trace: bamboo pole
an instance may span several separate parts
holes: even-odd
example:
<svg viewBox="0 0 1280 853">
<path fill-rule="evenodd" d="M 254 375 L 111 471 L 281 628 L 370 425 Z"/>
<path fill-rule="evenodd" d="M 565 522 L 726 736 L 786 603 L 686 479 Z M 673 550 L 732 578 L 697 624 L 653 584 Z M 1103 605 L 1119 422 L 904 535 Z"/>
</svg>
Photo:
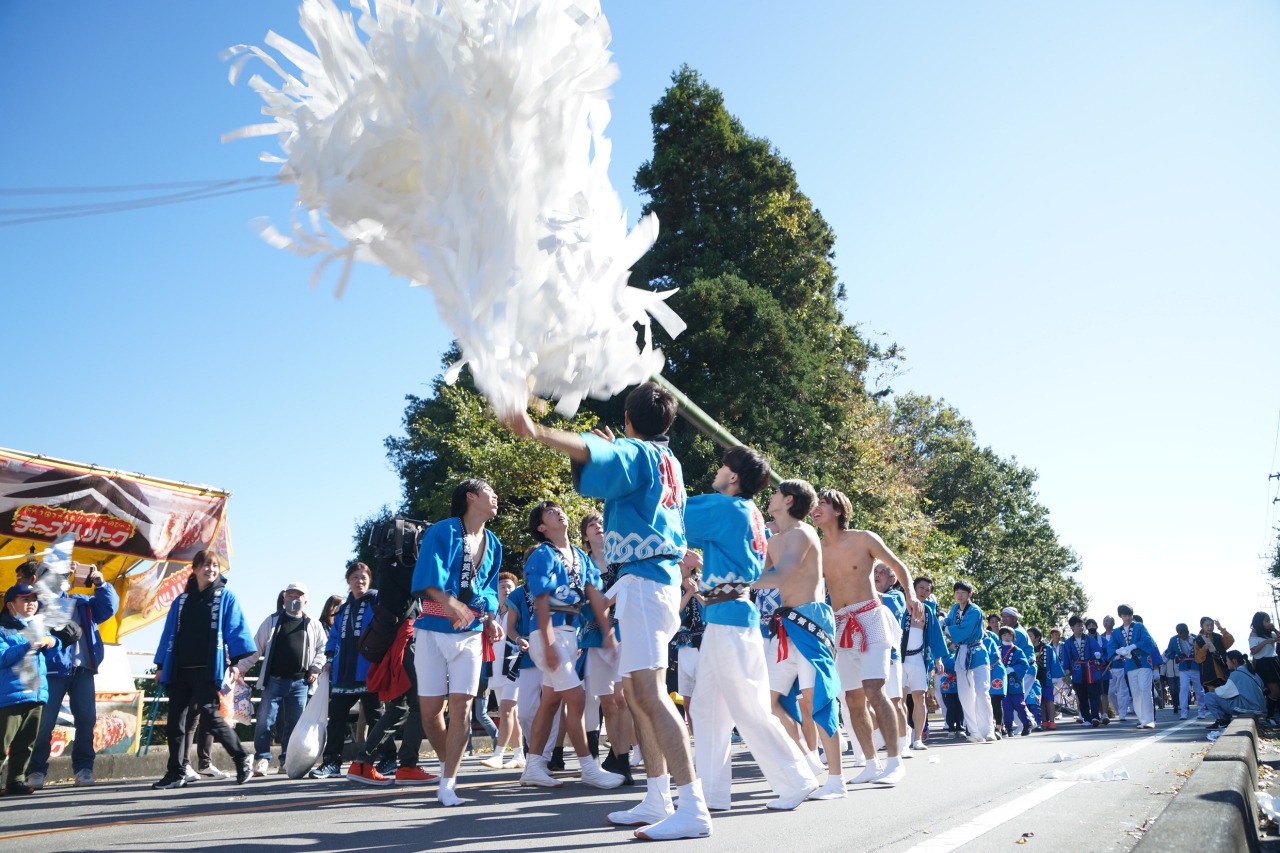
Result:
<svg viewBox="0 0 1280 853">
<path fill-rule="evenodd" d="M 669 381 L 660 375 L 653 375 L 651 380 L 671 393 L 676 399 L 679 406 L 679 413 L 689 420 L 698 430 L 710 439 L 726 449 L 745 444 L 728 431 Z M 770 480 L 775 486 L 783 481 L 784 477 L 771 466 L 770 471 Z"/>
</svg>

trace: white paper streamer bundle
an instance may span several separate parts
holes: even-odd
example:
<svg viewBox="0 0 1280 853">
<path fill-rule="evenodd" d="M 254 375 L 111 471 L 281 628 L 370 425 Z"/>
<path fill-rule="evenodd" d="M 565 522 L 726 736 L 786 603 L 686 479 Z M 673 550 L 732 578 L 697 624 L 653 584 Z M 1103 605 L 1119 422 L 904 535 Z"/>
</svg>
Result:
<svg viewBox="0 0 1280 853">
<path fill-rule="evenodd" d="M 273 244 L 305 255 L 324 256 L 315 278 L 335 259 L 343 260 L 342 285 L 354 260 L 373 262 L 430 289 L 481 389 L 500 414 L 525 408 L 530 392 L 559 399 L 558 411 L 571 415 L 585 396 L 605 398 L 661 370 L 664 358 L 651 344 L 650 317 L 676 336 L 685 325 L 662 300 L 668 295 L 626 286 L 630 267 L 657 237 L 657 219 L 649 215 L 629 233 L 619 199 L 609 180 L 608 87 L 618 74 L 607 50 L 611 35 L 597 0 L 387 0 L 371 10 L 368 0 L 350 0 L 355 16 L 328 0 L 304 0 L 299 13 L 313 52 L 269 32 L 265 44 L 298 70 L 294 75 L 262 48 L 241 45 L 228 50 L 233 84 L 246 60 L 257 56 L 282 80 L 279 86 L 251 77 L 272 122 L 241 129 L 223 139 L 276 134 L 283 154 L 262 159 L 282 163 L 280 177 L 297 185 L 299 212 L 290 237 L 265 224 L 261 234 Z"/>
</svg>

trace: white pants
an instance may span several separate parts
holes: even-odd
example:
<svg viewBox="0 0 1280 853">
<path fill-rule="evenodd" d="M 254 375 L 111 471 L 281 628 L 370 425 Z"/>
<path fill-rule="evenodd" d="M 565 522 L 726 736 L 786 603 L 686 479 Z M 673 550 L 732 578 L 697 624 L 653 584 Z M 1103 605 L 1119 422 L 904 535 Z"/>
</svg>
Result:
<svg viewBox="0 0 1280 853">
<path fill-rule="evenodd" d="M 517 701 L 517 715 L 524 738 L 527 742 L 533 733 L 533 720 L 540 705 L 543 679 L 541 671 L 536 667 L 529 667 L 520 670 Z M 543 753 L 544 757 L 550 760 L 554 748 L 558 743 L 560 716 L 558 712 L 553 721 L 550 735 Z"/>
<path fill-rule="evenodd" d="M 1127 680 L 1138 724 L 1154 725 L 1155 720 L 1153 704 L 1153 669 L 1143 667 L 1127 672 Z"/>
<path fill-rule="evenodd" d="M 695 766 L 709 809 L 726 809 L 730 807 L 732 773 L 730 751 L 732 730 L 736 726 L 766 780 L 775 793 L 781 797 L 797 796 L 817 786 L 817 782 L 798 746 L 787 734 L 771 709 L 769 679 L 762 637 L 756 628 L 713 624 L 707 626 L 701 644 L 698 677 L 692 696 L 691 712 L 697 737 L 695 752 Z"/>
<path fill-rule="evenodd" d="M 1030 696 L 1032 691 L 1032 684 L 1036 681 L 1037 675 L 1036 667 L 1033 664 L 1023 678 L 1023 692 L 1024 696 Z"/>
<path fill-rule="evenodd" d="M 1108 693 L 1108 699 L 1112 710 L 1120 717 L 1125 717 L 1134 710 L 1127 679 L 1123 670 L 1113 670 L 1111 672 L 1111 678 Z"/>
<path fill-rule="evenodd" d="M 1204 702 L 1205 692 L 1202 685 L 1200 673 L 1198 669 L 1180 671 L 1179 698 L 1180 716 L 1186 718 L 1189 712 L 1189 697 L 1193 691 L 1199 717 L 1204 717 Z"/>
<path fill-rule="evenodd" d="M 966 729 L 975 737 L 994 737 L 995 728 L 993 711 L 989 697 L 990 691 L 990 665 L 983 665 L 968 669 L 965 650 L 962 646 L 956 657 L 957 690 L 962 706 Z"/>
</svg>

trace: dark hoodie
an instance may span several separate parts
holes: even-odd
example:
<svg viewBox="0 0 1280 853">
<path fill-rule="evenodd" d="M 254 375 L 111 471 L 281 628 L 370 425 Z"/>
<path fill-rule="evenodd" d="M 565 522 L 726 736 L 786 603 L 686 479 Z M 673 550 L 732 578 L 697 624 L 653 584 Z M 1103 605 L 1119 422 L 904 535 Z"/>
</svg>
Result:
<svg viewBox="0 0 1280 853">
<path fill-rule="evenodd" d="M 216 640 L 217 629 L 213 622 L 212 606 L 215 590 L 225 586 L 225 579 L 220 576 L 201 592 L 195 577 L 189 579 L 186 590 L 187 596 L 180 615 L 177 632 L 173 646 L 173 658 L 177 669 L 206 669 L 209 661 L 210 647 Z"/>
</svg>

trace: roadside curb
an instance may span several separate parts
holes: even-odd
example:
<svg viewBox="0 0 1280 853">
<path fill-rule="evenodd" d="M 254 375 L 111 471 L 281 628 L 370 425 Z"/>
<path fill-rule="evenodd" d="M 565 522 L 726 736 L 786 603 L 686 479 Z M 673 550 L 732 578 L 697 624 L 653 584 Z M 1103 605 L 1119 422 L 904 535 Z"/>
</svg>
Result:
<svg viewBox="0 0 1280 853">
<path fill-rule="evenodd" d="M 1134 848 L 1142 853 L 1185 850 L 1200 853 L 1204 851 L 1258 851 L 1260 847 L 1257 816 L 1253 795 L 1257 780 L 1256 725 L 1252 719 L 1238 719 L 1230 724 L 1221 737 L 1209 749 L 1203 761 Z"/>
</svg>

